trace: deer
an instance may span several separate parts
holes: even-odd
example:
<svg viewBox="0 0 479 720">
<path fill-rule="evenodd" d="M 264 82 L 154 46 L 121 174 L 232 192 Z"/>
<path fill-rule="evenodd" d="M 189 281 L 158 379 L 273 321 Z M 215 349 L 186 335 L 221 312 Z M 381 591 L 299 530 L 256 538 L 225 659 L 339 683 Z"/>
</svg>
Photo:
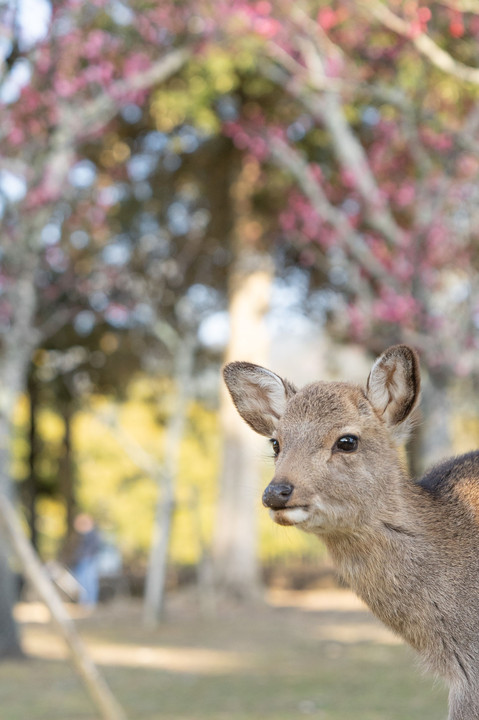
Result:
<svg viewBox="0 0 479 720">
<path fill-rule="evenodd" d="M 324 542 L 340 575 L 381 621 L 416 650 L 426 668 L 445 680 L 449 691 L 449 720 L 479 720 L 479 450 L 445 460 L 415 480 L 408 475 L 401 448 L 414 426 L 420 394 L 420 370 L 417 352 L 407 345 L 396 345 L 383 352 L 374 362 L 365 387 L 348 382 L 318 381 L 300 389 L 270 370 L 248 362 L 232 362 L 223 367 L 224 380 L 239 414 L 253 430 L 271 441 L 276 473 L 261 497 L 274 522 L 314 534 Z"/>
</svg>

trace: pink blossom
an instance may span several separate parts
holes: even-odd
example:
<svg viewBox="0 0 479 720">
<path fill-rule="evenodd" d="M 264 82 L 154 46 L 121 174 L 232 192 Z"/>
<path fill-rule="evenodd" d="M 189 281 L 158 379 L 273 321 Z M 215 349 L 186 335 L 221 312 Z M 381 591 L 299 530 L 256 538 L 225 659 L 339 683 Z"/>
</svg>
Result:
<svg viewBox="0 0 479 720">
<path fill-rule="evenodd" d="M 287 137 L 287 128 L 276 125 L 268 128 L 268 134 L 273 138 L 279 140 L 286 141 Z"/>
<path fill-rule="evenodd" d="M 278 33 L 280 29 L 280 26 L 278 22 L 272 18 L 256 18 L 253 25 L 255 31 L 260 35 L 268 39 L 275 37 Z"/>
<path fill-rule="evenodd" d="M 475 178 L 479 169 L 479 165 L 477 157 L 469 155 L 461 155 L 458 160 L 457 167 L 459 173 L 464 177 L 468 177 Z"/>
<path fill-rule="evenodd" d="M 430 127 L 426 127 L 422 129 L 421 134 L 423 141 L 431 147 L 439 151 L 443 151 L 450 150 L 453 144 L 450 135 L 446 134 L 445 132 L 441 133 L 434 132 Z"/>
<path fill-rule="evenodd" d="M 366 319 L 364 313 L 357 304 L 350 304 L 347 308 L 347 312 L 352 339 L 357 341 L 363 339 L 366 329 Z"/>
<path fill-rule="evenodd" d="M 57 200 L 60 193 L 56 192 L 49 188 L 45 182 L 40 185 L 28 191 L 25 201 L 27 210 L 34 210 L 44 205 L 46 205 Z"/>
<path fill-rule="evenodd" d="M 341 179 L 343 183 L 346 188 L 353 188 L 355 185 L 355 177 L 354 173 L 350 170 L 346 168 L 341 170 Z"/>
<path fill-rule="evenodd" d="M 309 170 L 314 179 L 318 182 L 322 182 L 323 180 L 323 173 L 321 168 L 318 164 L 313 162 L 309 164 Z"/>
<path fill-rule="evenodd" d="M 106 216 L 106 212 L 104 208 L 97 206 L 91 206 L 88 211 L 88 218 L 94 227 L 95 226 L 101 225 L 104 223 Z"/>
<path fill-rule="evenodd" d="M 115 70 L 114 65 L 110 62 L 106 61 L 98 65 L 91 65 L 87 67 L 83 75 L 84 79 L 88 82 L 97 83 L 101 85 L 106 85 L 113 79 Z"/>
<path fill-rule="evenodd" d="M 151 64 L 151 60 L 146 53 L 141 52 L 137 52 L 130 55 L 125 61 L 123 68 L 124 75 L 128 77 L 129 76 L 140 72 L 149 68 Z"/>
<path fill-rule="evenodd" d="M 266 0 L 258 0 L 260 1 L 256 3 L 255 8 L 257 13 L 261 15 L 270 15 L 272 11 L 272 7 L 271 3 Z"/>
<path fill-rule="evenodd" d="M 296 226 L 296 217 L 293 211 L 288 209 L 279 214 L 279 222 L 282 229 L 286 232 L 291 232 Z"/>
<path fill-rule="evenodd" d="M 325 65 L 325 73 L 328 77 L 333 78 L 337 78 L 341 76 L 343 72 L 344 68 L 344 64 L 342 59 L 339 53 L 333 53 L 326 58 Z"/>
<path fill-rule="evenodd" d="M 373 316 L 377 319 L 386 322 L 403 324 L 407 326 L 414 326 L 415 317 L 419 311 L 419 304 L 417 300 L 409 294 L 400 295 L 389 288 L 383 288 L 378 299 L 373 304 Z"/>
<path fill-rule="evenodd" d="M 396 193 L 394 198 L 396 202 L 399 207 L 404 207 L 412 204 L 415 198 L 415 185 L 411 182 L 406 182 L 401 185 L 398 189 Z"/>
<path fill-rule="evenodd" d="M 471 33 L 475 35 L 479 35 L 479 16 L 475 14 L 474 14 L 469 17 L 469 29 Z"/>
<path fill-rule="evenodd" d="M 323 30 L 327 31 L 333 27 L 336 23 L 336 12 L 332 8 L 328 6 L 321 9 L 318 13 L 317 19 L 318 23 L 322 28 Z"/>
<path fill-rule="evenodd" d="M 242 150 L 246 150 L 249 146 L 249 138 L 246 132 L 241 130 L 237 130 L 231 137 L 232 137 L 234 144 L 238 149 Z"/>
<path fill-rule="evenodd" d="M 451 19 L 449 25 L 450 34 L 455 38 L 459 38 L 463 36 L 465 32 L 464 19 L 462 14 L 459 10 L 451 9 L 450 12 Z"/>
<path fill-rule="evenodd" d="M 68 258 L 61 248 L 57 246 L 53 247 L 46 248 L 45 255 L 46 261 L 55 272 L 63 272 L 67 269 L 68 265 Z"/>
<path fill-rule="evenodd" d="M 41 74 L 45 74 L 50 71 L 51 65 L 51 56 L 50 49 L 45 46 L 39 50 L 38 55 L 36 62 L 36 68 Z"/>
<path fill-rule="evenodd" d="M 408 283 L 414 275 L 415 271 L 415 267 L 410 257 L 403 256 L 398 258 L 394 260 L 394 268 L 395 276 L 404 284 Z"/>
<path fill-rule="evenodd" d="M 251 139 L 250 144 L 250 149 L 253 155 L 259 160 L 264 160 L 269 154 L 269 150 L 264 138 L 258 136 Z"/>
<path fill-rule="evenodd" d="M 313 251 L 309 250 L 302 250 L 299 256 L 299 260 L 300 264 L 304 267 L 311 267 L 315 264 L 316 260 L 316 255 Z"/>
<path fill-rule="evenodd" d="M 8 139 L 11 144 L 15 146 L 23 144 L 25 138 L 23 130 L 17 125 L 11 129 L 8 135 Z"/>
<path fill-rule="evenodd" d="M 95 59 L 101 55 L 108 43 L 108 34 L 100 30 L 92 30 L 87 37 L 83 45 L 83 56 L 91 60 Z"/>
<path fill-rule="evenodd" d="M 30 86 L 26 86 L 22 91 L 22 97 L 23 111 L 27 113 L 31 113 L 36 111 L 40 104 L 40 97 L 38 93 Z"/>
<path fill-rule="evenodd" d="M 108 307 L 105 312 L 105 316 L 108 322 L 115 326 L 123 326 L 127 323 L 130 314 L 128 309 L 126 306 L 115 303 L 111 303 Z"/>
<path fill-rule="evenodd" d="M 158 30 L 156 26 L 151 23 L 147 17 L 141 17 L 137 19 L 136 25 L 142 37 L 146 42 L 151 43 L 155 43 L 158 39 Z"/>
<path fill-rule="evenodd" d="M 54 82 L 54 88 L 59 97 L 66 98 L 72 97 L 75 93 L 77 89 L 77 83 L 73 79 L 69 79 L 62 77 L 57 77 Z"/>
</svg>

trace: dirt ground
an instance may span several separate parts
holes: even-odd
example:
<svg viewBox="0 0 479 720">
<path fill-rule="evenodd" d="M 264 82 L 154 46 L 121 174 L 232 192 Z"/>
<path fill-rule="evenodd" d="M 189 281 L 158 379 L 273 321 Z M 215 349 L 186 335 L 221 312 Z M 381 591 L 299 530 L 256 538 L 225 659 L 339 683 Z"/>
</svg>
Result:
<svg viewBox="0 0 479 720">
<path fill-rule="evenodd" d="M 421 673 L 412 652 L 370 615 L 358 599 L 346 589 L 302 592 L 271 590 L 264 606 L 247 607 L 220 604 L 205 614 L 193 592 L 171 594 L 165 622 L 153 632 L 142 625 L 141 606 L 137 601 L 117 601 L 100 607 L 86 618 L 77 607 L 70 608 L 93 657 L 131 720 L 291 720 L 308 716 L 328 720 L 434 720 L 447 717 L 445 689 Z M 0 716 L 2 720 L 93 720 L 98 717 L 68 659 L 67 650 L 51 626 L 46 609 L 38 603 L 18 604 L 16 611 L 22 630 L 23 644 L 28 657 L 27 661 L 0 664 Z"/>
</svg>

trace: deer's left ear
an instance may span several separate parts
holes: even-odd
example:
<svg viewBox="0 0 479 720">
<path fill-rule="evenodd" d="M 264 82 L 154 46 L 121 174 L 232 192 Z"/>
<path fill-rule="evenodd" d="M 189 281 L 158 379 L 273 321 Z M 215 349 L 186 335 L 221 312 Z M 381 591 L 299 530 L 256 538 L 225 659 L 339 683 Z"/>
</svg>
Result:
<svg viewBox="0 0 479 720">
<path fill-rule="evenodd" d="M 234 362 L 225 366 L 223 372 L 225 381 L 234 403 L 240 415 L 257 433 L 267 437 L 273 438 L 279 420 L 284 412 L 288 401 L 296 392 L 296 388 L 289 382 L 263 367 L 247 362 Z"/>
<path fill-rule="evenodd" d="M 402 425 L 410 416 L 417 403 L 420 392 L 420 378 L 419 363 L 416 351 L 405 345 L 398 345 L 389 348 L 377 359 L 373 366 L 367 382 L 367 396 L 374 408 L 385 421 L 390 428 L 394 430 L 398 439 L 402 439 L 401 435 L 407 434 L 408 427 Z"/>
</svg>

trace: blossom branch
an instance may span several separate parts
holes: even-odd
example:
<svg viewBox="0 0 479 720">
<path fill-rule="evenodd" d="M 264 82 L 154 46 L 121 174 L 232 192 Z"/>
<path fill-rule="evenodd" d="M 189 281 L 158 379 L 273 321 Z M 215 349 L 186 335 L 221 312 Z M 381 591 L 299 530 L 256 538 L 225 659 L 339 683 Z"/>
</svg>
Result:
<svg viewBox="0 0 479 720">
<path fill-rule="evenodd" d="M 338 94 L 330 91 L 325 91 L 320 98 L 316 95 L 310 98 L 309 103 L 315 115 L 320 117 L 324 126 L 328 129 L 336 156 L 341 166 L 353 180 L 354 184 L 364 203 L 367 215 L 367 220 L 373 229 L 377 230 L 390 244 L 396 245 L 400 242 L 402 231 L 395 221 L 386 205 L 371 169 L 365 152 L 359 140 L 352 130 L 350 125 L 346 119 Z M 303 41 L 304 56 L 309 70 L 309 82 L 315 88 L 315 79 L 319 74 L 318 70 L 322 69 L 324 74 L 323 62 L 317 50 L 311 41 Z"/>
<path fill-rule="evenodd" d="M 304 84 L 299 84 L 297 73 L 294 83 L 286 83 L 286 89 L 304 104 L 308 111 L 326 127 L 329 132 L 337 159 L 343 169 L 353 181 L 356 189 L 363 200 L 369 225 L 378 232 L 392 245 L 397 245 L 401 239 L 402 231 L 395 221 L 385 203 L 369 165 L 365 151 L 346 119 L 338 93 L 325 75 L 323 62 L 318 51 L 310 40 L 304 39 L 300 42 L 303 56 L 306 60 L 306 75 Z M 284 52 L 280 53 L 271 42 L 270 50 L 273 57 L 288 71 L 291 61 Z"/>
<path fill-rule="evenodd" d="M 78 113 L 78 107 L 73 111 L 70 120 L 74 123 L 73 127 L 79 137 L 86 128 L 89 133 L 99 125 L 102 126 L 115 116 L 118 108 L 118 100 L 131 93 L 141 92 L 165 81 L 181 69 L 191 55 L 191 49 L 184 47 L 173 50 L 155 62 L 147 69 L 136 73 L 124 79 L 118 80 L 110 86 L 108 94 L 102 94 L 88 103 Z"/>
<path fill-rule="evenodd" d="M 295 178 L 299 186 L 320 218 L 327 222 L 335 231 L 352 258 L 376 280 L 395 288 L 395 281 L 376 258 L 368 247 L 363 238 L 350 224 L 345 214 L 331 203 L 326 196 L 308 164 L 300 153 L 278 138 L 268 139 L 268 145 L 272 159 L 277 165 L 286 170 Z"/>
<path fill-rule="evenodd" d="M 411 36 L 411 29 L 409 24 L 404 20 L 396 15 L 386 6 L 379 2 L 366 2 L 363 0 L 360 3 L 367 12 L 371 14 L 384 25 L 394 32 L 405 37 L 409 38 L 421 54 L 425 56 L 433 65 L 445 72 L 461 80 L 470 82 L 479 85 L 479 69 L 470 67 L 456 60 L 448 53 L 439 46 L 425 33 L 421 33 L 416 36 Z"/>
<path fill-rule="evenodd" d="M 63 191 L 65 178 L 73 162 L 76 146 L 79 140 L 106 125 L 117 113 L 121 98 L 133 92 L 139 92 L 165 81 L 181 69 L 191 55 L 189 48 L 181 48 L 172 51 L 154 63 L 149 69 L 138 72 L 113 84 L 108 95 L 103 94 L 86 103 L 81 107 L 64 104 L 60 107 L 60 119 L 51 141 L 51 148 L 43 164 L 42 173 L 45 178 L 45 196 L 54 198 Z"/>
</svg>

